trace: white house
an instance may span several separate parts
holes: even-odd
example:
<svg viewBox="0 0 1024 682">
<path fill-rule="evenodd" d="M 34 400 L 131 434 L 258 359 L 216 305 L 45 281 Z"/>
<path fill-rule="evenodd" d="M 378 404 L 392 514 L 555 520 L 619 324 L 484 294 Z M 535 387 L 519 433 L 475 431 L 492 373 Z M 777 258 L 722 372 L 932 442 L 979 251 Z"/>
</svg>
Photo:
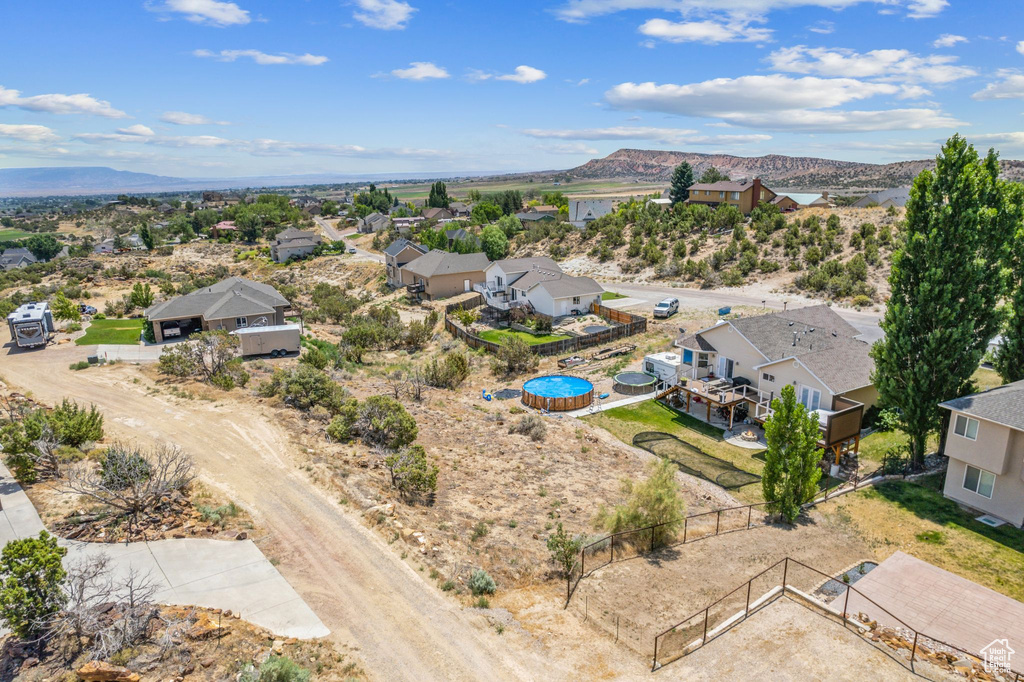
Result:
<svg viewBox="0 0 1024 682">
<path fill-rule="evenodd" d="M 572 200 L 569 204 L 569 215 L 568 219 L 571 224 L 578 228 L 586 228 L 589 223 L 613 212 L 613 202 L 609 199 L 585 199 L 583 200 Z"/>
<path fill-rule="evenodd" d="M 604 289 L 590 277 L 576 277 L 564 273 L 554 261 L 546 257 L 532 257 L 494 261 L 484 271 L 485 281 L 473 288 L 485 296 L 485 302 L 492 307 L 504 310 L 519 306 L 528 306 L 538 313 L 554 317 L 587 312 L 594 301 L 600 303 Z"/>
</svg>

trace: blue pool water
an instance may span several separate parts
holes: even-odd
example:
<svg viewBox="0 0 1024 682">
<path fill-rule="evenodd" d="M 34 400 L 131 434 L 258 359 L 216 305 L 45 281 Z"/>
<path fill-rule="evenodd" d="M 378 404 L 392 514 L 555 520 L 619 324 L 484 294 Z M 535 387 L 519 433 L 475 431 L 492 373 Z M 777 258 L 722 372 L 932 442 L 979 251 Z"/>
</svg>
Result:
<svg viewBox="0 0 1024 682">
<path fill-rule="evenodd" d="M 593 390 L 593 383 L 581 378 L 562 375 L 550 375 L 535 378 L 528 381 L 523 385 L 523 391 L 537 396 L 549 398 L 560 398 L 573 397 L 585 394 Z"/>
</svg>

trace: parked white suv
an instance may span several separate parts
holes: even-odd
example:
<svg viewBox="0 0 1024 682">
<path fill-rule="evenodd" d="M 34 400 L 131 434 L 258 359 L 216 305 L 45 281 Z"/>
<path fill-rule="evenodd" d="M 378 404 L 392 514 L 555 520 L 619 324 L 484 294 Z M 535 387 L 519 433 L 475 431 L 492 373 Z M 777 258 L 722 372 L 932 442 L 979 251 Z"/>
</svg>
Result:
<svg viewBox="0 0 1024 682">
<path fill-rule="evenodd" d="M 678 312 L 679 302 L 677 298 L 671 297 L 663 300 L 655 305 L 653 313 L 655 318 L 667 318 Z"/>
</svg>

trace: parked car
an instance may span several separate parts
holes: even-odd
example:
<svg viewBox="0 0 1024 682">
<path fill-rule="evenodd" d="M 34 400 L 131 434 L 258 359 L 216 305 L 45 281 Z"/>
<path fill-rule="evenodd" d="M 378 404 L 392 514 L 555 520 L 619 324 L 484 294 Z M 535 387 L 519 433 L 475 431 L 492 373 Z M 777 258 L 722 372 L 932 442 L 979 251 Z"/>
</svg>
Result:
<svg viewBox="0 0 1024 682">
<path fill-rule="evenodd" d="M 663 300 L 654 306 L 654 318 L 667 318 L 678 312 L 679 304 L 678 298 L 671 297 Z"/>
<path fill-rule="evenodd" d="M 356 248 L 354 247 L 348 247 L 347 252 L 350 254 L 355 254 L 356 252 Z"/>
<path fill-rule="evenodd" d="M 78 306 L 80 314 L 87 315 L 94 315 L 97 313 L 97 309 L 92 306 L 84 304 L 80 304 Z"/>
</svg>

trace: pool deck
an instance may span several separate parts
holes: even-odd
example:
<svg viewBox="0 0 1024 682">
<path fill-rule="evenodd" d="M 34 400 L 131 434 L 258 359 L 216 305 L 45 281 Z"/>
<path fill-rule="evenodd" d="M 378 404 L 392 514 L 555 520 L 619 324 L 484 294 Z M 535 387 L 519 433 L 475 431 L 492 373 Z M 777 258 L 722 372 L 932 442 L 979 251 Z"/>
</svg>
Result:
<svg viewBox="0 0 1024 682">
<path fill-rule="evenodd" d="M 614 408 L 638 403 L 655 398 L 656 392 L 649 393 L 630 397 L 610 402 L 599 400 L 596 395 L 590 406 L 578 410 L 562 412 L 561 414 L 577 418 Z"/>
</svg>

